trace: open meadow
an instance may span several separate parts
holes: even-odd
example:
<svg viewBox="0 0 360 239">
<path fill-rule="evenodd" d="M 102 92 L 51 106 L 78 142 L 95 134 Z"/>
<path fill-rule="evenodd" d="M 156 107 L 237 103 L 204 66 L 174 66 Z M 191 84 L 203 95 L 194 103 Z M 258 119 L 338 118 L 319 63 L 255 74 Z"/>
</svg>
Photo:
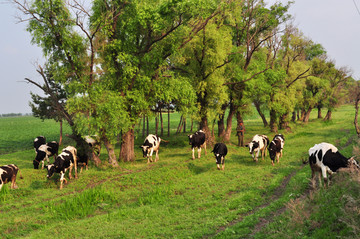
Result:
<svg viewBox="0 0 360 239">
<path fill-rule="evenodd" d="M 357 137 L 353 124 L 355 108 L 351 105 L 345 105 L 334 111 L 332 121 L 326 122 L 316 118 L 318 112 L 313 112 L 307 124 L 299 122 L 291 124 L 291 132 L 280 131 L 285 137 L 284 155 L 279 164 L 272 166 L 268 153 L 265 161 L 253 162 L 247 147 L 236 147 L 235 129 L 228 148 L 224 171 L 217 170 L 214 157 L 211 152 L 212 148 L 207 148 L 207 155 L 202 154 L 201 159 L 192 160 L 190 147 L 188 143 L 187 133 L 174 134 L 180 116 L 175 114 L 171 115 L 173 132 L 170 137 L 163 136 L 169 143 L 162 142 L 159 153 L 159 162 L 148 164 L 139 147 L 143 141 L 142 135 L 138 135 L 135 140 L 136 162 L 121 163 L 119 168 L 108 167 L 105 163 L 98 168 L 90 164 L 89 170 L 80 174 L 78 179 L 72 179 L 64 186 L 63 190 L 59 190 L 59 175 L 47 180 L 45 170 L 33 170 L 32 160 L 36 157 L 31 142 L 37 135 L 44 135 L 50 140 L 58 140 L 59 125 L 52 121 L 43 121 L 31 117 L 1 118 L 0 157 L 0 165 L 14 163 L 19 166 L 24 179 L 17 178 L 18 189 L 12 191 L 7 183 L 0 193 L 0 210 L 2 217 L 0 221 L 1 238 L 214 238 L 334 238 L 336 234 L 346 238 L 353 238 L 360 231 L 356 226 L 360 220 L 358 211 L 352 211 L 347 202 L 359 202 L 359 182 L 348 184 L 348 188 L 343 188 L 335 182 L 329 189 L 310 190 L 309 181 L 311 174 L 309 166 L 302 163 L 307 157 L 308 149 L 316 143 L 329 142 L 337 146 L 342 154 L 349 157 L 353 154 L 353 146 L 357 146 Z M 275 134 L 264 128 L 260 119 L 255 113 L 251 116 L 245 117 L 245 142 L 249 142 L 254 134 L 266 134 L 272 139 Z M 101 159 L 106 162 L 106 152 L 103 146 Z M 66 145 L 73 143 L 64 137 Z M 350 213 L 354 215 L 350 218 L 344 216 Z M 65 127 L 64 134 L 71 130 Z M 343 177 L 349 181 L 353 179 Z"/>
</svg>

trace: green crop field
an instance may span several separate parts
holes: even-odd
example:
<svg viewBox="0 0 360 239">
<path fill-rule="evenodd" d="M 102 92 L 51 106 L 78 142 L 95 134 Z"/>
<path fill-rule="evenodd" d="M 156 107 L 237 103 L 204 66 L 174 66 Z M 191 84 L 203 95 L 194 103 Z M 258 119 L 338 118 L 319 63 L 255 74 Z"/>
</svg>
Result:
<svg viewBox="0 0 360 239">
<path fill-rule="evenodd" d="M 307 157 L 307 150 L 315 144 L 326 141 L 337 146 L 345 156 L 351 156 L 357 143 L 357 137 L 353 126 L 354 106 L 346 105 L 333 112 L 333 121 L 327 122 L 317 119 L 314 111 L 308 124 L 298 123 L 291 124 L 291 132 L 282 132 L 285 136 L 284 155 L 279 164 L 272 165 L 269 157 L 254 163 L 246 147 L 237 147 L 234 132 L 228 147 L 229 151 L 226 159 L 224 172 L 217 170 L 214 157 L 211 152 L 212 148 L 207 148 L 207 155 L 202 154 L 201 159 L 191 160 L 191 152 L 186 133 L 174 134 L 180 116 L 172 114 L 172 132 L 170 137 L 163 136 L 170 143 L 162 143 L 159 154 L 160 160 L 155 163 L 147 164 L 138 146 L 143 142 L 142 134 L 136 137 L 136 161 L 129 163 L 120 163 L 120 168 L 109 168 L 106 163 L 97 168 L 92 165 L 76 179 L 69 180 L 62 190 L 59 190 L 59 175 L 47 180 L 45 170 L 34 170 L 31 163 L 35 155 L 31 142 L 37 135 L 44 135 L 50 140 L 57 140 L 59 127 L 57 123 L 50 121 L 42 121 L 29 117 L 0 119 L 1 133 L 0 143 L 1 147 L 0 165 L 14 163 L 19 166 L 24 179 L 17 179 L 18 189 L 12 191 L 9 184 L 5 185 L 0 193 L 0 210 L 2 217 L 0 228 L 2 238 L 199 238 L 335 238 L 337 234 L 345 238 L 355 238 L 358 232 L 359 212 L 355 210 L 356 205 L 348 209 L 348 202 L 358 203 L 359 182 L 346 184 L 348 188 L 343 188 L 338 177 L 328 189 L 321 188 L 314 191 L 309 189 L 310 167 L 302 163 Z M 271 138 L 275 135 L 262 126 L 261 119 L 255 114 L 245 118 L 246 135 L 244 140 L 248 142 L 255 133 L 266 134 Z M 101 158 L 106 162 L 106 153 L 103 148 Z M 354 180 L 343 176 L 342 182 Z M 351 212 L 353 217 L 346 217 Z"/>
</svg>

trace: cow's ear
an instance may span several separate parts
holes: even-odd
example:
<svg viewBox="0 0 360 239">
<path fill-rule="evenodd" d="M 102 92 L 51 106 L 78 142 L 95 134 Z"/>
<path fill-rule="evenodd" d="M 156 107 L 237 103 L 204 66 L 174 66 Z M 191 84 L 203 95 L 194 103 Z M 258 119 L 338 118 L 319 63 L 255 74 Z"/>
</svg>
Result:
<svg viewBox="0 0 360 239">
<path fill-rule="evenodd" d="M 138 147 L 143 148 L 142 144 L 141 146 Z"/>
</svg>

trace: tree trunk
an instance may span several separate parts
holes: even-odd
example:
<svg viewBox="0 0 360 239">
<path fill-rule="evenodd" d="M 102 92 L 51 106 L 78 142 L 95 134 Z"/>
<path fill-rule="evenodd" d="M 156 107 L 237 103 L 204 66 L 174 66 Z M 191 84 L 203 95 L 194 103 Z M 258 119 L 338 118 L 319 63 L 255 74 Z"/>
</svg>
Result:
<svg viewBox="0 0 360 239">
<path fill-rule="evenodd" d="M 296 121 L 296 113 L 294 110 L 292 113 L 292 120 L 291 118 L 292 122 L 294 122 Z"/>
<path fill-rule="evenodd" d="M 230 103 L 230 107 L 229 114 L 227 119 L 227 123 L 224 138 L 223 136 L 223 141 L 225 142 L 229 142 L 230 140 L 232 129 L 232 120 L 235 113 L 237 109 L 237 107 L 235 105 L 231 104 Z"/>
<path fill-rule="evenodd" d="M 63 121 L 61 120 L 59 121 L 60 127 L 60 132 L 59 145 L 62 145 L 63 135 Z"/>
<path fill-rule="evenodd" d="M 143 115 L 143 126 L 142 133 L 143 139 L 145 136 L 145 128 L 146 122 L 145 115 Z"/>
<path fill-rule="evenodd" d="M 132 127 L 131 129 L 130 129 L 122 135 L 122 140 L 120 156 L 120 160 L 124 162 L 126 162 L 135 161 L 134 142 L 134 131 Z"/>
<path fill-rule="evenodd" d="M 146 117 L 146 126 L 147 124 L 146 129 L 146 134 L 147 132 L 146 136 L 149 135 L 149 119 L 147 115 Z"/>
<path fill-rule="evenodd" d="M 331 120 L 332 112 L 331 110 L 328 110 L 326 115 L 324 119 L 324 121 L 328 121 Z"/>
<path fill-rule="evenodd" d="M 186 121 L 186 116 L 184 116 L 183 123 L 183 132 L 186 133 L 186 123 L 187 119 Z"/>
<path fill-rule="evenodd" d="M 159 121 L 158 112 L 154 113 L 156 114 L 155 121 L 155 135 L 158 135 L 158 131 Z"/>
<path fill-rule="evenodd" d="M 284 114 L 280 117 L 280 121 L 279 126 L 280 124 L 280 129 L 286 129 L 288 126 L 289 122 L 287 121 L 288 113 L 285 114 Z"/>
<path fill-rule="evenodd" d="M 160 109 L 160 121 L 161 125 L 160 123 L 161 127 L 160 132 L 161 130 L 160 135 L 163 136 L 164 129 L 163 124 L 162 109 Z"/>
<path fill-rule="evenodd" d="M 265 116 L 262 112 L 260 107 L 260 103 L 256 101 L 252 102 L 254 103 L 255 107 L 263 122 L 264 127 L 267 127 L 268 125 L 268 123 Z"/>
<path fill-rule="evenodd" d="M 310 112 L 311 114 L 312 109 L 310 106 L 309 108 L 306 112 L 304 117 L 303 122 L 308 122 L 310 117 Z"/>
<path fill-rule="evenodd" d="M 360 128 L 358 122 L 358 116 L 359 106 L 360 98 L 358 98 L 357 100 L 356 98 L 355 105 L 355 116 L 354 123 L 356 132 L 358 137 L 360 138 Z"/>
<path fill-rule="evenodd" d="M 224 124 L 225 112 L 227 108 L 228 104 L 223 104 L 221 108 L 221 112 L 223 112 L 219 115 L 218 126 L 218 137 L 222 138 L 225 134 L 225 126 Z"/>
<path fill-rule="evenodd" d="M 319 106 L 317 107 L 318 111 L 318 119 L 321 119 L 322 117 L 322 110 L 321 106 Z"/>
<path fill-rule="evenodd" d="M 114 167 L 119 167 L 118 162 L 116 158 L 114 147 L 114 145 L 110 142 L 106 136 L 104 138 L 103 136 L 103 141 L 108 153 L 108 160 L 109 164 L 113 166 Z"/>
<path fill-rule="evenodd" d="M 212 147 L 214 143 L 214 137 L 211 133 L 210 129 L 208 125 L 208 122 L 207 117 L 202 117 L 200 123 L 200 129 L 204 131 L 205 133 L 207 147 Z"/>
<path fill-rule="evenodd" d="M 271 132 L 275 132 L 276 133 L 278 132 L 277 119 L 276 112 L 274 110 L 270 110 L 270 128 Z"/>
<path fill-rule="evenodd" d="M 301 110 L 301 114 L 299 119 L 297 120 L 301 121 L 305 121 L 304 120 L 306 114 L 306 111 L 303 107 Z"/>
<path fill-rule="evenodd" d="M 167 135 L 169 138 L 170 134 L 170 102 L 168 105 L 168 133 Z"/>
</svg>

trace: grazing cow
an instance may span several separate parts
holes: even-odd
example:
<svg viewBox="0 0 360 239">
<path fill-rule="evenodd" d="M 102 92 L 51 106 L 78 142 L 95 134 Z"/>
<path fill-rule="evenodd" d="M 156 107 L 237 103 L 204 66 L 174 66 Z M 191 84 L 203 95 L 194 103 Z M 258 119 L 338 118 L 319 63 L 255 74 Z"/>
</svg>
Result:
<svg viewBox="0 0 360 239">
<path fill-rule="evenodd" d="M 214 154 L 216 158 L 217 169 L 220 170 L 221 170 L 220 165 L 222 165 L 222 170 L 224 170 L 225 164 L 225 157 L 227 154 L 227 148 L 225 144 L 223 143 L 216 143 L 213 150 L 212 151 Z"/>
<path fill-rule="evenodd" d="M 147 163 L 153 162 L 152 157 L 154 151 L 156 152 L 155 161 L 156 162 L 159 158 L 158 153 L 161 140 L 161 138 L 155 135 L 151 134 L 149 134 L 145 139 L 144 143 L 139 147 L 142 148 L 143 153 L 143 157 L 147 157 Z"/>
<path fill-rule="evenodd" d="M 11 189 L 16 189 L 17 187 L 15 182 L 18 171 L 19 171 L 21 180 L 23 178 L 18 167 L 14 164 L 9 164 L 11 165 L 5 165 L 0 167 L 0 192 L 3 185 L 11 181 Z"/>
<path fill-rule="evenodd" d="M 35 151 L 36 152 L 38 148 L 42 145 L 46 144 L 46 138 L 43 136 L 39 136 L 35 138 L 33 144 Z"/>
<path fill-rule="evenodd" d="M 52 177 L 54 173 L 59 173 L 60 175 L 60 189 L 64 188 L 63 187 L 63 182 L 64 180 L 66 184 L 68 182 L 65 178 L 65 174 L 68 169 L 69 171 L 69 179 L 73 179 L 72 178 L 71 172 L 73 167 L 75 167 L 75 178 L 77 178 L 77 152 L 76 148 L 72 146 L 68 146 L 62 150 L 62 153 L 57 156 L 54 163 L 49 165 L 47 165 L 47 172 L 48 170 L 47 178 L 48 178 Z"/>
<path fill-rule="evenodd" d="M 319 144 L 315 144 L 313 147 L 309 149 L 309 163 L 311 168 L 312 174 L 312 184 L 315 189 L 315 175 L 318 171 L 319 179 L 319 184 L 321 180 L 321 173 L 324 181 L 324 187 L 326 187 L 326 184 L 329 184 L 327 177 L 328 172 L 330 180 L 332 175 L 340 168 L 348 167 L 350 164 L 354 164 L 358 169 L 359 166 L 354 157 L 348 158 L 344 157 L 338 150 L 334 145 L 324 142 Z"/>
<path fill-rule="evenodd" d="M 198 158 L 200 158 L 201 154 L 201 148 L 204 147 L 205 151 L 205 156 L 206 154 L 206 141 L 205 132 L 201 130 L 198 131 L 191 135 L 188 135 L 189 141 L 190 146 L 191 144 L 192 152 L 192 158 L 194 161 L 195 157 L 195 148 L 199 149 L 198 150 Z"/>
<path fill-rule="evenodd" d="M 279 157 L 282 157 L 284 144 L 284 136 L 281 134 L 276 134 L 273 139 L 270 143 L 268 148 L 270 157 L 272 162 L 273 167 L 274 165 L 275 157 L 276 159 L 278 164 L 279 162 Z"/>
<path fill-rule="evenodd" d="M 42 164 L 42 169 L 44 168 L 44 164 L 45 158 L 47 161 L 49 165 L 49 158 L 50 156 L 54 156 L 54 158 L 58 155 L 58 151 L 59 145 L 56 141 L 52 141 L 50 142 L 49 142 L 40 146 L 36 151 L 36 156 L 34 160 L 33 161 L 34 169 L 38 169 L 39 167 L 40 161 Z"/>
<path fill-rule="evenodd" d="M 99 136 L 95 135 L 91 136 L 87 135 L 88 136 L 84 136 L 84 139 L 86 142 L 95 153 L 99 156 L 100 156 L 101 146 L 101 144 Z"/>
<path fill-rule="evenodd" d="M 265 135 L 255 135 L 252 139 L 252 141 L 247 145 L 245 146 L 249 148 L 250 155 L 251 154 L 252 154 L 253 160 L 257 162 L 258 160 L 259 152 L 261 151 L 262 160 L 264 160 L 264 158 L 266 155 L 266 149 L 269 143 L 269 140 L 267 136 Z"/>
</svg>

